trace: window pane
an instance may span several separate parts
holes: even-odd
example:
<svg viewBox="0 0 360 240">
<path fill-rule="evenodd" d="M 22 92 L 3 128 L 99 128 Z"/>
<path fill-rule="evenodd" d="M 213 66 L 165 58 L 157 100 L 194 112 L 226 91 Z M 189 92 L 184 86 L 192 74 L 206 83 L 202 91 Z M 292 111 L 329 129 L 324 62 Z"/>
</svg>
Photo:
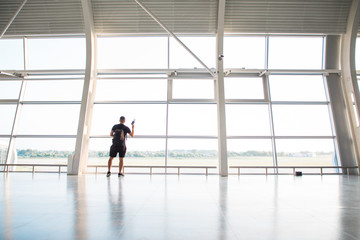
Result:
<svg viewBox="0 0 360 240">
<path fill-rule="evenodd" d="M 0 99 L 18 99 L 19 97 L 20 90 L 21 86 L 21 81 L 0 81 Z"/>
<path fill-rule="evenodd" d="M 265 69 L 265 37 L 224 37 L 224 68 L 234 68 L 257 69 Z"/>
<path fill-rule="evenodd" d="M 215 44 L 215 37 L 180 37 L 179 39 L 209 68 L 215 68 L 215 49 L 216 51 Z M 170 38 L 170 68 L 204 68 L 198 61 L 173 38 Z"/>
<path fill-rule="evenodd" d="M 0 70 L 24 70 L 24 59 L 23 40 L 21 39 L 1 39 L 0 42 Z"/>
<path fill-rule="evenodd" d="M 0 138 L 0 164 L 5 164 L 7 155 L 8 148 L 9 142 L 9 138 Z M 0 166 L 0 170 L 2 170 L 5 168 L 1 167 Z"/>
<path fill-rule="evenodd" d="M 262 78 L 225 78 L 225 98 L 228 99 L 264 99 L 264 95 L 263 82 Z"/>
<path fill-rule="evenodd" d="M 335 159 L 334 143 L 332 139 L 278 139 L 276 141 L 277 157 L 279 166 L 333 166 Z"/>
<path fill-rule="evenodd" d="M 165 135 L 166 125 L 166 104 L 95 104 L 93 114 L 91 135 L 109 135 L 112 127 L 116 124 L 120 124 L 119 123 L 120 116 L 126 116 L 126 121 L 125 125 L 130 127 L 131 122 L 134 118 L 136 119 L 135 130 L 134 129 L 135 135 Z"/>
<path fill-rule="evenodd" d="M 183 135 L 196 136 L 217 136 L 217 125 L 216 104 L 170 104 L 169 107 L 169 135 L 178 135 L 185 136 Z"/>
<path fill-rule="evenodd" d="M 328 106 L 318 105 L 273 105 L 273 112 L 275 135 L 280 136 L 331 136 L 332 134 L 330 120 L 329 115 Z"/>
<path fill-rule="evenodd" d="M 98 80 L 96 84 L 96 101 L 145 101 L 149 100 L 156 101 L 167 101 L 167 80 L 137 80 L 134 79 L 130 80 Z"/>
<path fill-rule="evenodd" d="M 168 166 L 218 166 L 218 143 L 216 139 L 168 139 Z"/>
<path fill-rule="evenodd" d="M 154 68 L 167 68 L 168 48 L 168 37 L 102 37 L 104 38 L 99 37 L 97 41 L 98 47 L 98 69 L 117 69 L 119 68 L 124 69 L 131 68 L 129 69 Z"/>
<path fill-rule="evenodd" d="M 80 105 L 63 105 L 57 104 L 55 105 L 49 104 L 47 105 L 23 105 L 20 119 L 19 124 L 18 134 L 27 134 L 38 135 L 45 134 L 68 135 L 77 135 L 77 130 L 79 118 Z"/>
<path fill-rule="evenodd" d="M 85 69 L 85 60 L 86 46 L 84 38 L 50 38 L 46 39 L 28 39 L 29 59 L 29 69 Z"/>
<path fill-rule="evenodd" d="M 125 166 L 129 165 L 134 166 L 155 166 L 165 166 L 165 139 L 146 139 L 132 138 L 128 138 L 126 143 L 127 147 L 127 151 L 124 162 Z M 103 138 L 90 138 L 88 165 L 107 165 L 109 157 L 109 150 L 112 143 L 110 137 L 105 139 Z M 118 156 L 113 161 L 113 166 L 118 166 Z M 94 170 L 89 169 L 88 168 L 89 172 Z"/>
<path fill-rule="evenodd" d="M 323 37 L 269 37 L 269 69 L 322 69 L 322 47 Z"/>
<path fill-rule="evenodd" d="M 268 105 L 237 105 L 227 104 L 226 107 L 227 136 L 270 136 L 270 126 L 268 109 Z"/>
<path fill-rule="evenodd" d="M 228 139 L 227 142 L 228 154 L 229 166 L 273 166 L 272 147 L 271 140 L 267 139 Z"/>
<path fill-rule="evenodd" d="M 15 144 L 15 148 L 17 153 L 17 163 L 28 164 L 67 164 L 68 159 L 68 155 L 73 154 L 75 149 L 75 138 L 16 138 Z M 17 171 L 25 167 L 17 167 Z M 58 171 L 58 167 L 57 169 L 52 168 L 52 171 Z M 37 169 L 40 170 L 47 170 L 42 168 Z"/>
<path fill-rule="evenodd" d="M 1 115 L 0 120 L 0 134 L 3 134 L 7 135 L 11 134 L 13 124 L 15 115 L 16 107 L 17 106 L 12 104 L 10 105 L 0 105 L 0 111 Z"/>
<path fill-rule="evenodd" d="M 64 81 L 56 80 L 49 81 L 43 80 L 40 81 L 28 81 L 26 85 L 26 90 L 24 96 L 24 101 L 81 101 L 83 85 L 83 80 L 62 80 Z"/>
<path fill-rule="evenodd" d="M 173 80 L 173 95 L 172 95 L 174 99 L 214 99 L 214 80 Z"/>
<path fill-rule="evenodd" d="M 312 76 L 302 75 L 298 76 L 290 75 L 273 75 L 269 77 L 270 83 L 271 97 L 273 101 L 326 101 L 325 89 L 322 76 Z"/>
</svg>

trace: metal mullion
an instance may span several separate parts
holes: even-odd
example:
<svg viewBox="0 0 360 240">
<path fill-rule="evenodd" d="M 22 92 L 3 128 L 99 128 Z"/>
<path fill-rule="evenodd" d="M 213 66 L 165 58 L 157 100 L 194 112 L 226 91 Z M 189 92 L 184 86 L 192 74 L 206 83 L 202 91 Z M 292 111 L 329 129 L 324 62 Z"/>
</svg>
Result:
<svg viewBox="0 0 360 240">
<path fill-rule="evenodd" d="M 51 104 L 57 105 L 61 104 L 66 105 L 77 104 L 81 104 L 81 101 L 21 101 L 20 104 L 25 105 L 53 105 Z"/>
<path fill-rule="evenodd" d="M 335 137 L 333 136 L 275 136 L 275 139 L 335 139 Z"/>
<path fill-rule="evenodd" d="M 227 136 L 227 139 L 272 139 L 272 136 Z"/>
<path fill-rule="evenodd" d="M 96 104 L 100 104 L 98 105 L 105 104 L 167 104 L 167 101 L 97 101 L 93 103 Z"/>
<path fill-rule="evenodd" d="M 310 102 L 302 101 L 272 101 L 272 105 L 329 105 L 329 103 L 330 102 L 326 101 Z"/>
<path fill-rule="evenodd" d="M 12 99 L 1 99 L 0 102 L 0 104 L 17 104 L 18 102 L 18 100 Z"/>
<path fill-rule="evenodd" d="M 8 149 L 6 158 L 5 163 L 9 163 L 13 157 L 13 152 L 15 145 L 15 141 L 13 137 L 16 133 L 17 131 L 17 127 L 21 113 L 22 106 L 21 102 L 24 97 L 26 86 L 26 79 L 25 77 L 22 81 L 17 102 L 17 106 L 16 109 L 12 126 L 11 135 L 9 141 Z M 28 42 L 26 37 L 24 37 L 23 40 L 23 45 L 24 65 L 24 70 L 28 69 Z"/>
<path fill-rule="evenodd" d="M 13 135 L 14 138 L 76 138 L 76 135 Z"/>
<path fill-rule="evenodd" d="M 268 102 L 268 100 L 266 99 L 227 99 L 225 100 L 226 104 L 267 104 Z"/>
</svg>

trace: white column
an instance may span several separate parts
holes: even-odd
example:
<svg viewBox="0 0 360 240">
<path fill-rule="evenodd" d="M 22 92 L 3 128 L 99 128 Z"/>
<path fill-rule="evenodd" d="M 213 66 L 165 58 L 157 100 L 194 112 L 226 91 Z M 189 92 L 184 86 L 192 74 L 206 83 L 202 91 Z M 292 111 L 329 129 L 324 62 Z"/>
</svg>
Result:
<svg viewBox="0 0 360 240">
<path fill-rule="evenodd" d="M 342 79 L 341 79 L 343 87 L 347 110 L 349 114 L 350 123 L 352 138 L 352 142 L 353 140 L 358 166 L 360 163 L 360 128 L 357 124 L 356 119 L 360 119 L 359 113 L 360 111 L 360 99 L 359 88 L 356 76 L 355 57 L 355 49 L 357 33 L 360 15 L 360 4 L 359 0 L 353 0 L 352 4 L 348 18 L 347 28 L 346 33 L 342 35 L 341 44 L 341 63 Z M 355 102 L 355 108 L 354 110 L 353 103 L 353 99 Z"/>
<path fill-rule="evenodd" d="M 228 174 L 227 146 L 226 126 L 225 105 L 224 79 L 223 58 L 223 49 L 224 29 L 225 7 L 225 0 L 219 0 L 218 11 L 218 20 L 216 40 L 217 55 L 216 56 L 217 65 L 216 88 L 217 101 L 218 131 L 218 143 L 219 165 L 219 174 L 222 176 L 227 176 Z"/>
<path fill-rule="evenodd" d="M 96 83 L 95 62 L 95 41 L 93 21 L 92 10 L 91 4 L 90 0 L 81 0 L 82 4 L 83 13 L 85 26 L 86 40 L 86 65 L 82 98 L 81 105 L 78 127 L 77 137 L 76 141 L 75 152 L 72 161 L 68 163 L 68 175 L 77 175 L 80 173 L 86 173 L 87 160 L 88 154 L 88 148 L 91 124 L 93 106 L 94 98 L 94 92 Z"/>
</svg>

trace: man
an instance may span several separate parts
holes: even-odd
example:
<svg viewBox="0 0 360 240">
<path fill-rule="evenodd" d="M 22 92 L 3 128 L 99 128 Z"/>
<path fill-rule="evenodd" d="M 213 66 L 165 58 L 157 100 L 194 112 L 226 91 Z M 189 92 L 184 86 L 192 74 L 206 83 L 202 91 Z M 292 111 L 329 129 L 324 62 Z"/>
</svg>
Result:
<svg viewBox="0 0 360 240">
<path fill-rule="evenodd" d="M 125 156 L 126 152 L 126 135 L 129 134 L 132 138 L 134 135 L 134 122 L 132 122 L 132 130 L 131 130 L 126 126 L 124 125 L 125 121 L 125 117 L 121 115 L 120 120 L 120 124 L 117 124 L 112 127 L 110 134 L 113 138 L 112 143 L 113 143 L 110 148 L 110 157 L 108 161 L 108 168 L 107 177 L 111 176 L 111 171 L 112 161 L 115 156 L 116 158 L 117 153 L 119 153 L 119 171 L 118 176 L 124 176 L 124 174 L 122 171 L 124 163 L 123 160 Z"/>
</svg>

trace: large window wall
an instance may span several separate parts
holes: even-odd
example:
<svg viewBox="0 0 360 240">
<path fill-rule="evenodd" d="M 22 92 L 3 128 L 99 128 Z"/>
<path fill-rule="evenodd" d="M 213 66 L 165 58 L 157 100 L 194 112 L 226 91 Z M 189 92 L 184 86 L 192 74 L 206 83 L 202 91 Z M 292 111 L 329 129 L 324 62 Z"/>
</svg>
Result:
<svg viewBox="0 0 360 240">
<path fill-rule="evenodd" d="M 85 63 L 85 38 L 79 37 L 73 38 L 61 37 L 59 38 L 38 38 L 6 39 L 0 41 L 0 51 L 5 54 L 0 56 L 0 69 L 4 73 L 0 80 L 0 106 L 2 114 L 1 123 L 1 162 L 5 163 L 7 157 L 9 163 L 28 164 L 66 164 L 68 155 L 73 154 L 74 150 L 78 124 L 83 84 L 83 75 Z M 38 168 L 36 171 L 56 171 L 56 168 Z M 32 169 L 25 167 L 15 167 L 17 171 L 26 171 Z M 21 77 L 11 76 L 12 72 L 17 72 Z"/>
<path fill-rule="evenodd" d="M 194 166 L 218 166 L 217 114 L 215 81 L 174 39 L 163 36 L 130 37 L 126 36 L 111 37 L 97 36 L 97 78 L 89 150 L 88 164 L 106 164 L 111 140 L 109 134 L 112 126 L 118 123 L 120 115 L 126 116 L 128 125 L 136 118 L 135 138 L 128 138 L 127 165 Z M 336 151 L 336 136 L 333 130 L 323 72 L 323 36 L 236 36 L 232 35 L 224 38 L 225 101 L 228 156 L 229 166 L 258 166 L 319 165 L 328 166 L 340 164 Z M 1 161 L 5 162 L 9 146 L 14 146 L 18 163 L 67 163 L 67 156 L 74 151 L 81 100 L 85 59 L 85 38 L 58 38 L 0 39 L 0 50 L 6 54 L 0 56 L 0 70 L 29 72 L 25 79 L 7 78 L 0 79 L 0 107 L 2 114 L 0 127 Z M 215 68 L 215 36 L 194 37 L 179 37 L 209 68 Z"/>
</svg>

